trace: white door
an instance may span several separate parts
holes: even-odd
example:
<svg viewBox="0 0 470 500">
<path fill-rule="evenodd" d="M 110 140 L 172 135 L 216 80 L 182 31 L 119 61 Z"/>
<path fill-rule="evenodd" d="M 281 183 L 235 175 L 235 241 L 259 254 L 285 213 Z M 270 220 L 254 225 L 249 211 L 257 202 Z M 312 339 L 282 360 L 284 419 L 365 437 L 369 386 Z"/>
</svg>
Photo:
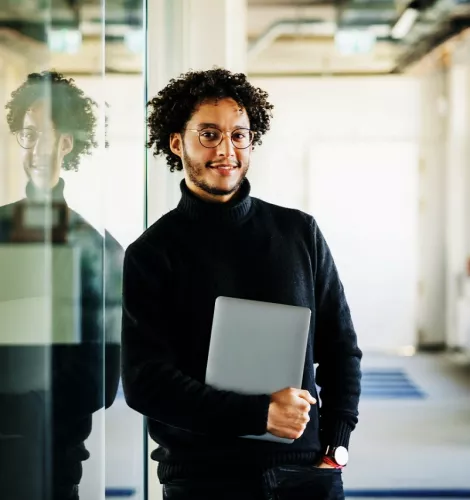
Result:
<svg viewBox="0 0 470 500">
<path fill-rule="evenodd" d="M 397 141 L 343 142 L 336 140 L 316 142 L 310 146 L 308 188 L 309 212 L 314 215 L 329 245 L 338 268 L 346 293 L 361 346 L 365 350 L 377 350 L 392 349 L 416 344 L 417 268 L 418 164 L 418 147 L 411 142 Z"/>
</svg>

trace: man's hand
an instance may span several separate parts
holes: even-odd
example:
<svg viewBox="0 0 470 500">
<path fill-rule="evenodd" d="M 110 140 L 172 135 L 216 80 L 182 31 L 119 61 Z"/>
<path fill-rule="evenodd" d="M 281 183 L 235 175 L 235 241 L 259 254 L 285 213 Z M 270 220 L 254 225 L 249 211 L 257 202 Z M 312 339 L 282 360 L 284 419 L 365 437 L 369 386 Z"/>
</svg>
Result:
<svg viewBox="0 0 470 500">
<path fill-rule="evenodd" d="M 296 439 L 301 437 L 310 419 L 309 414 L 312 405 L 316 403 L 316 399 L 312 397 L 308 391 L 291 388 L 287 388 L 272 394 L 269 409 L 267 430 L 272 434 L 281 438 Z"/>
</svg>

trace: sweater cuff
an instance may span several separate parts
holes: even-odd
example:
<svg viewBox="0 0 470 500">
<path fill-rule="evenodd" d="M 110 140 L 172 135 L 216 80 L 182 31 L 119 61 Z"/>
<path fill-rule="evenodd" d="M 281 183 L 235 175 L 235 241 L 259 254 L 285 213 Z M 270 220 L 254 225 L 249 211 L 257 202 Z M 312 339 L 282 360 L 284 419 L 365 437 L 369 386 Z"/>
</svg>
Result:
<svg viewBox="0 0 470 500">
<path fill-rule="evenodd" d="M 245 400 L 242 412 L 237 416 L 234 417 L 238 419 L 238 436 L 251 435 L 262 435 L 267 432 L 267 428 L 269 408 L 271 397 L 270 395 L 258 395 L 254 396 L 244 396 Z"/>
<path fill-rule="evenodd" d="M 331 446 L 335 447 L 342 446 L 348 449 L 349 445 L 350 435 L 353 429 L 346 421 L 337 420 L 327 427 L 321 430 L 320 437 L 321 441 L 322 449 L 325 450 L 327 446 Z"/>
</svg>

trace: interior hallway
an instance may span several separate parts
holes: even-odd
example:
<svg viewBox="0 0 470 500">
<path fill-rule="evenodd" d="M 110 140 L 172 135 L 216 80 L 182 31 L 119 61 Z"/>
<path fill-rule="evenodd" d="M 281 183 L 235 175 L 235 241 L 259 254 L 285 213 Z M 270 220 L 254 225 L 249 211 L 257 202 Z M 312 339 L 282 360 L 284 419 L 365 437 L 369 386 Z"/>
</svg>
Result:
<svg viewBox="0 0 470 500">
<path fill-rule="evenodd" d="M 363 395 L 361 399 L 359 424 L 351 439 L 349 465 L 344 471 L 344 483 L 347 496 L 383 497 L 388 496 L 411 497 L 470 498 L 470 361 L 455 354 L 420 354 L 410 357 L 365 353 L 363 360 Z"/>
</svg>

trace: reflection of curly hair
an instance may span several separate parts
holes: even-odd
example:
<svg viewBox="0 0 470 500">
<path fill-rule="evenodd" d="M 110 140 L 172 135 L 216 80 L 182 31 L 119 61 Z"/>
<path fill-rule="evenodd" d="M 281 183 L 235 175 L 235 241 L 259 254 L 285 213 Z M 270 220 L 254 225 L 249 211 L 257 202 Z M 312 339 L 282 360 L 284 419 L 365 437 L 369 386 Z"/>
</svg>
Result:
<svg viewBox="0 0 470 500">
<path fill-rule="evenodd" d="M 261 144 L 261 138 L 269 129 L 273 106 L 267 101 L 268 93 L 251 85 L 243 73 L 232 73 L 226 69 L 216 68 L 205 71 L 190 71 L 176 79 L 172 79 L 169 84 L 148 102 L 147 106 L 151 109 L 147 121 L 149 129 L 149 139 L 147 143 L 148 148 L 154 148 L 153 155 L 165 154 L 170 171 L 182 170 L 181 158 L 172 153 L 169 146 L 171 133 L 181 133 L 196 109 L 202 102 L 214 99 L 232 98 L 242 107 L 246 110 L 250 121 L 250 127 L 254 133 L 254 145 Z"/>
<path fill-rule="evenodd" d="M 51 119 L 58 132 L 71 134 L 74 139 L 74 146 L 72 151 L 65 157 L 63 166 L 64 170 L 78 170 L 79 163 L 81 156 L 91 154 L 92 148 L 96 147 L 95 133 L 97 120 L 93 110 L 97 105 L 95 101 L 85 95 L 83 91 L 76 86 L 72 78 L 66 78 L 61 74 L 54 71 L 43 71 L 43 72 L 29 74 L 26 81 L 16 90 L 11 95 L 11 100 L 4 106 L 8 109 L 7 120 L 11 132 L 16 132 L 22 128 L 25 113 L 36 100 L 47 98 L 51 100 Z"/>
</svg>

